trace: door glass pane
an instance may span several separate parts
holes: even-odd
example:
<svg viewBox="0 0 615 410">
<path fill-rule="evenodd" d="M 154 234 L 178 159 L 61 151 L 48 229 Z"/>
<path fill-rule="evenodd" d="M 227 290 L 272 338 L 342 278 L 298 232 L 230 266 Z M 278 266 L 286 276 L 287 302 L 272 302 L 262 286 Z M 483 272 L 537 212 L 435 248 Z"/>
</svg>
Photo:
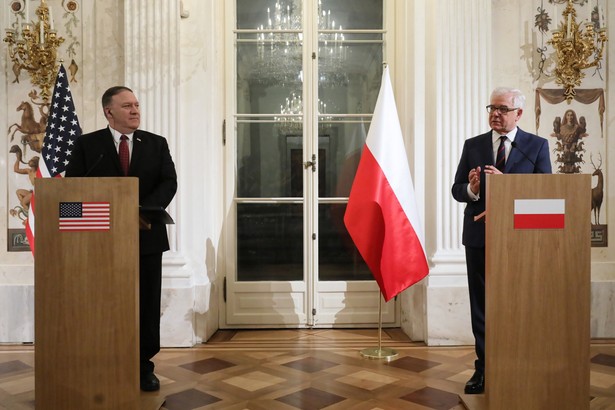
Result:
<svg viewBox="0 0 615 410">
<path fill-rule="evenodd" d="M 383 34 L 378 34 L 376 40 L 372 34 L 369 44 L 359 44 L 347 43 L 343 46 L 335 46 L 335 41 L 331 42 L 319 41 L 319 47 L 321 51 L 319 62 L 319 113 L 324 114 L 351 114 L 372 113 L 376 104 L 382 72 L 383 52 L 380 40 Z M 320 37 L 331 37 L 332 33 L 328 35 Z"/>
<path fill-rule="evenodd" d="M 304 281 L 304 241 L 311 241 L 312 227 L 304 233 L 304 203 L 318 206 L 318 263 L 319 280 L 330 281 L 374 280 L 348 235 L 343 222 L 343 215 L 378 94 L 384 57 L 384 0 L 236 0 L 236 111 L 235 115 L 236 149 L 237 281 Z M 311 84 L 312 73 L 306 78 L 303 69 L 304 36 L 317 42 L 317 84 Z M 303 135 L 304 103 L 316 108 L 318 127 L 309 135 Z M 315 27 L 302 27 L 302 9 L 313 10 L 314 2 L 318 3 L 318 17 L 312 20 Z M 308 147 L 316 157 L 315 172 L 306 172 L 304 147 Z M 314 175 L 316 192 L 305 192 L 305 183 Z M 310 96 L 317 89 L 318 101 L 311 100 Z"/>
<path fill-rule="evenodd" d="M 302 33 L 297 31 L 301 29 L 301 5 L 300 1 L 282 0 L 237 0 L 237 61 L 238 113 L 277 113 L 294 91 L 295 95 L 301 95 L 303 78 L 302 67 Z"/>
<path fill-rule="evenodd" d="M 236 23 L 237 29 L 265 29 L 269 28 L 286 30 L 289 29 L 301 29 L 301 1 L 293 0 L 237 0 L 236 4 L 237 14 L 237 19 Z"/>
<path fill-rule="evenodd" d="M 356 248 L 344 225 L 343 216 L 346 209 L 346 204 L 337 204 L 323 204 L 319 205 L 319 278 L 322 281 L 338 281 L 343 280 L 347 281 L 358 280 L 373 280 L 373 276 Z"/>
<path fill-rule="evenodd" d="M 303 138 L 303 79 L 302 62 L 303 42 L 301 1 L 289 0 L 237 0 L 236 33 L 236 136 L 237 183 L 236 187 L 237 239 L 237 281 L 303 281 L 303 228 L 304 208 L 301 202 L 304 195 Z"/>
<path fill-rule="evenodd" d="M 294 281 L 303 280 L 303 206 L 299 204 L 259 204 L 239 203 L 237 209 L 237 281 Z"/>
<path fill-rule="evenodd" d="M 319 172 L 326 176 L 319 175 L 319 182 L 325 180 L 324 190 L 319 184 L 318 226 L 318 269 L 320 281 L 346 281 L 373 280 L 373 277 L 348 234 L 343 219 L 347 201 L 357 168 L 378 94 L 383 70 L 384 51 L 383 47 L 384 39 L 383 0 L 321 0 L 319 4 L 318 39 L 319 54 L 318 65 Z"/>
<path fill-rule="evenodd" d="M 321 122 L 319 132 L 319 198 L 335 198 L 348 197 L 361 155 L 367 132 L 368 122 L 356 118 L 343 123 L 335 122 Z"/>
<path fill-rule="evenodd" d="M 261 123 L 238 123 L 237 128 L 237 197 L 244 198 L 269 198 L 292 197 L 299 198 L 303 197 L 303 144 L 302 129 L 300 125 L 294 130 L 287 129 L 283 132 L 280 124 L 272 122 L 263 122 Z"/>
<path fill-rule="evenodd" d="M 341 25 L 343 29 L 360 30 L 378 30 L 383 29 L 383 0 L 319 0 L 319 9 L 320 14 L 319 23 L 319 29 L 322 29 L 334 27 L 336 30 Z"/>
<path fill-rule="evenodd" d="M 368 123 L 376 103 L 382 74 L 383 50 L 383 1 L 352 1 L 352 12 L 348 12 L 349 0 L 324 0 L 320 3 L 319 28 L 319 79 L 318 88 L 319 134 L 331 135 L 330 149 L 327 153 L 326 170 L 329 174 L 323 179 L 330 181 L 325 190 L 319 190 L 319 197 L 347 197 L 355 174 L 361 148 L 365 140 Z M 350 29 L 354 30 L 351 34 L 345 31 Z M 324 164 L 321 157 L 319 163 Z"/>
<path fill-rule="evenodd" d="M 247 39 L 250 35 L 241 33 L 238 37 L 237 52 L 237 113 L 244 114 L 269 113 L 269 114 L 280 113 L 280 109 L 286 105 L 286 100 L 301 96 L 303 83 L 302 62 L 301 58 L 302 44 L 298 34 L 277 34 L 275 35 L 290 40 L 276 39 L 264 42 Z"/>
</svg>

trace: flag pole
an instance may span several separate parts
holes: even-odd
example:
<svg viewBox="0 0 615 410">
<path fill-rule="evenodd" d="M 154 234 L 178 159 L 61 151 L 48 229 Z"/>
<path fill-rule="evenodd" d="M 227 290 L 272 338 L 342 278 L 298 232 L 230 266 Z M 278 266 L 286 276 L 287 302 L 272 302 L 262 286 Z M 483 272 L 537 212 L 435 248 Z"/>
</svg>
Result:
<svg viewBox="0 0 615 410">
<path fill-rule="evenodd" d="M 370 359 L 383 359 L 388 362 L 394 359 L 398 356 L 398 352 L 393 349 L 389 348 L 382 348 L 382 296 L 379 290 L 378 294 L 379 298 L 379 303 L 378 314 L 379 318 L 378 323 L 378 348 L 368 348 L 364 349 L 360 352 L 363 357 Z"/>
</svg>

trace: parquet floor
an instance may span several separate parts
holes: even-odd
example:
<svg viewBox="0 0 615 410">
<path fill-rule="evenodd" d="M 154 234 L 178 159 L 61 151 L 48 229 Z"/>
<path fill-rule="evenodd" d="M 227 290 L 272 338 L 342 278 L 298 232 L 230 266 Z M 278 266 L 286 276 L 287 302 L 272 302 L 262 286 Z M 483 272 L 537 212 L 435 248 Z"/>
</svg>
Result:
<svg viewBox="0 0 615 410">
<path fill-rule="evenodd" d="M 356 409 L 462 410 L 458 395 L 473 371 L 473 347 L 429 347 L 411 341 L 398 329 L 383 330 L 381 346 L 394 349 L 399 356 L 391 361 L 367 359 L 361 356 L 360 350 L 378 346 L 377 330 L 344 330 L 317 329 L 313 330 L 276 330 L 218 331 L 207 344 L 185 349 L 163 349 L 156 358 L 156 373 L 163 384 L 160 392 L 142 394 L 153 400 L 165 400 L 162 410 L 235 409 L 239 410 Z M 34 409 L 34 348 L 30 346 L 0 346 L 0 409 Z M 591 409 L 615 409 L 615 341 L 593 341 L 591 348 Z"/>
</svg>

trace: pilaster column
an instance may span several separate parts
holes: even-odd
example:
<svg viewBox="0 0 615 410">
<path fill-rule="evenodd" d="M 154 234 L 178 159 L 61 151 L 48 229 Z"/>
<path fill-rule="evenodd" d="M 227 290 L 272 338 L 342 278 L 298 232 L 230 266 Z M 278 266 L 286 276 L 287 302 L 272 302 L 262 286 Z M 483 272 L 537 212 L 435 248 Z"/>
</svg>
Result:
<svg viewBox="0 0 615 410">
<path fill-rule="evenodd" d="M 464 141 L 487 130 L 487 114 L 484 107 L 489 97 L 491 84 L 491 0 L 438 0 L 434 18 L 436 25 L 433 30 L 435 38 L 435 114 L 435 178 L 434 205 L 435 209 L 434 251 L 430 259 L 431 267 L 426 296 L 427 314 L 427 343 L 431 345 L 472 343 L 464 249 L 461 240 L 464 204 L 459 204 L 452 198 L 451 189 Z"/>
<path fill-rule="evenodd" d="M 436 221 L 436 249 L 431 261 L 433 265 L 430 276 L 430 285 L 434 286 L 466 284 L 464 251 L 461 241 L 464 205 L 456 202 L 451 195 L 451 190 L 457 165 L 465 140 L 486 131 L 488 127 L 485 106 L 490 94 L 491 72 L 491 0 L 439 0 L 436 18 L 440 20 L 441 29 L 436 30 L 437 41 L 436 48 L 436 147 L 437 198 L 435 205 L 437 210 Z"/>
<path fill-rule="evenodd" d="M 181 122 L 180 77 L 180 12 L 179 1 L 165 0 L 124 0 L 124 16 L 125 84 L 133 90 L 139 100 L 141 109 L 141 128 L 166 137 L 177 170 L 180 186 L 186 177 L 186 173 L 181 172 L 180 141 Z M 179 211 L 180 191 L 168 209 L 178 225 L 167 225 L 171 250 L 163 255 L 163 280 L 161 306 L 161 346 L 193 346 L 196 340 L 196 330 L 194 326 L 195 289 L 194 284 L 195 273 L 179 240 L 188 227 L 182 227 Z"/>
<path fill-rule="evenodd" d="M 172 155 L 177 167 L 178 159 L 177 143 L 179 131 L 179 114 L 180 110 L 179 87 L 179 5 L 178 1 L 158 0 L 132 0 L 124 2 L 124 15 L 125 84 L 133 90 L 139 100 L 141 109 L 141 128 L 163 136 L 167 139 Z M 170 225 L 169 238 L 172 252 L 177 250 L 177 238 L 175 226 Z M 173 216 L 176 207 L 172 204 L 170 211 Z"/>
</svg>

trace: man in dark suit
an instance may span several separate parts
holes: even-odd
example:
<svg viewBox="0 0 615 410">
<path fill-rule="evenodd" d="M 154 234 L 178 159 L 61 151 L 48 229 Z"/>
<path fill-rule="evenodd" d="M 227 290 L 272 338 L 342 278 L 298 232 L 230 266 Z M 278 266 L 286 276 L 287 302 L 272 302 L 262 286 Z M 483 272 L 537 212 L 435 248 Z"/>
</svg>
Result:
<svg viewBox="0 0 615 410">
<path fill-rule="evenodd" d="M 475 362 L 475 373 L 465 386 L 465 394 L 478 394 L 484 392 L 485 341 L 485 226 L 483 221 L 474 221 L 474 217 L 485 211 L 485 175 L 507 173 L 551 173 L 551 164 L 547 140 L 522 130 L 516 126 L 522 115 L 525 98 L 519 90 L 508 88 L 497 88 L 491 94 L 490 103 L 487 107 L 491 131 L 467 140 L 464 145 L 452 188 L 452 195 L 457 201 L 466 203 L 463 228 L 462 242 L 465 247 L 472 324 L 477 358 Z"/>
<path fill-rule="evenodd" d="M 175 167 L 165 138 L 139 129 L 140 123 L 139 101 L 128 87 L 117 86 L 109 89 L 103 94 L 102 103 L 104 114 L 109 124 L 109 127 L 82 136 L 78 138 L 66 169 L 66 177 L 108 177 L 127 176 L 139 178 L 139 205 L 144 206 L 154 206 L 166 208 L 174 197 L 177 189 L 177 177 Z M 153 223 L 150 230 L 140 230 L 139 290 L 140 312 L 140 365 L 141 389 L 145 391 L 154 391 L 159 389 L 159 381 L 154 372 L 154 364 L 151 359 L 160 351 L 160 324 L 162 269 L 162 253 L 170 248 L 165 225 Z"/>
</svg>

